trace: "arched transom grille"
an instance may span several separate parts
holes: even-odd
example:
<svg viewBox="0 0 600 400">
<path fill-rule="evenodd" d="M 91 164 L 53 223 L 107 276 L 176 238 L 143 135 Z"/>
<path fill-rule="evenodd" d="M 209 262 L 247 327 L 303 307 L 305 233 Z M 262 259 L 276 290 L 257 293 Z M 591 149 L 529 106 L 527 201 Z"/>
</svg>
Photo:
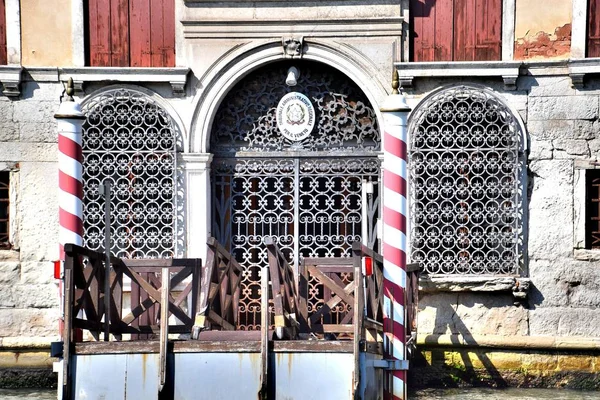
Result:
<svg viewBox="0 0 600 400">
<path fill-rule="evenodd" d="M 98 189 L 98 185 L 108 180 L 112 186 L 110 223 L 111 227 L 111 252 L 119 257 L 132 258 L 166 258 L 174 256 L 175 207 L 175 161 L 176 139 L 171 119 L 168 113 L 146 94 L 131 89 L 113 89 L 102 93 L 86 101 L 82 111 L 87 115 L 83 126 L 84 246 L 101 252 L 104 247 L 104 200 Z"/>
<path fill-rule="evenodd" d="M 432 274 L 517 274 L 521 258 L 522 236 L 522 222 L 523 164 L 520 149 L 520 127 L 512 113 L 493 92 L 479 87 L 457 86 L 438 92 L 422 103 L 415 111 L 410 124 L 411 142 L 409 162 L 411 185 L 411 255 L 413 261 L 421 263 L 425 272 Z"/>
</svg>

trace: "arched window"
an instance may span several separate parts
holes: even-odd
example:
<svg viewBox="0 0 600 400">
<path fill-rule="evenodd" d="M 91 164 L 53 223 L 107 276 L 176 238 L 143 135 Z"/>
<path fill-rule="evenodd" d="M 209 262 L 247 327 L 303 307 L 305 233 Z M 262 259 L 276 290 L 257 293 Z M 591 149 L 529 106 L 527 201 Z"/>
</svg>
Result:
<svg viewBox="0 0 600 400">
<path fill-rule="evenodd" d="M 422 264 L 424 272 L 431 274 L 518 274 L 522 263 L 524 162 L 521 139 L 522 135 L 521 126 L 510 110 L 495 93 L 482 87 L 456 86 L 438 91 L 422 102 L 414 112 L 410 122 L 411 145 L 409 162 L 411 185 L 411 259 Z"/>
<path fill-rule="evenodd" d="M 132 89 L 119 88 L 104 91 L 84 101 L 83 108 L 86 118 L 83 127 L 83 190 L 84 246 L 93 250 L 104 251 L 104 200 L 97 187 L 108 179 L 112 186 L 110 225 L 111 229 L 111 252 L 119 257 L 132 258 L 169 258 L 176 254 L 176 154 L 177 140 L 171 117 L 154 99 L 142 92 Z"/>
</svg>

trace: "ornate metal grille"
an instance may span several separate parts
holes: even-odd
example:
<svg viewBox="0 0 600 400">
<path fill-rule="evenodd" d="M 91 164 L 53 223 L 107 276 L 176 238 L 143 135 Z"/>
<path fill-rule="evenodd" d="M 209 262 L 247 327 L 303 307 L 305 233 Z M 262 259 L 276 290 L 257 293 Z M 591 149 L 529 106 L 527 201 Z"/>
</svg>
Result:
<svg viewBox="0 0 600 400">
<path fill-rule="evenodd" d="M 364 94 L 352 81 L 326 65 L 305 61 L 296 61 L 292 63 L 279 63 L 272 67 L 263 69 L 251 74 L 233 88 L 222 104 L 216 115 L 211 140 L 211 148 L 214 153 L 228 155 L 241 151 L 261 152 L 284 151 L 319 151 L 338 152 L 363 150 L 369 152 L 379 149 L 380 137 L 375 114 Z M 316 113 L 316 127 L 310 136 L 299 142 L 292 142 L 282 136 L 277 128 L 275 110 L 280 99 L 286 94 L 293 91 L 302 93 L 313 101 Z M 283 84 L 287 70 L 293 64 L 301 70 L 297 86 L 289 87 Z"/>
<path fill-rule="evenodd" d="M 493 92 L 477 87 L 459 86 L 439 91 L 417 108 L 411 120 L 411 149 L 409 162 L 411 183 L 412 259 L 421 263 L 425 271 L 432 274 L 517 274 L 521 259 L 522 231 L 523 158 L 520 149 L 520 127 L 511 112 Z"/>
<path fill-rule="evenodd" d="M 10 249 L 11 246 L 9 240 L 9 187 L 10 171 L 0 171 L 0 249 Z"/>
<path fill-rule="evenodd" d="M 267 261 L 267 253 L 263 241 L 265 237 L 272 237 L 289 260 L 297 265 L 299 257 L 350 257 L 352 243 L 363 238 L 363 228 L 369 230 L 366 236 L 373 236 L 377 216 L 378 202 L 377 192 L 365 193 L 364 182 L 378 182 L 379 164 L 378 159 L 312 159 L 273 158 L 269 159 L 218 159 L 213 164 L 213 235 L 228 247 L 234 256 L 245 268 L 242 284 L 242 304 L 239 309 L 242 328 L 255 330 L 260 322 L 260 269 Z M 309 297 L 309 312 L 323 302 L 323 287 L 312 283 Z M 363 211 L 367 216 L 368 221 L 363 221 Z M 344 313 L 349 310 L 335 310 Z"/>
<path fill-rule="evenodd" d="M 107 179 L 112 183 L 111 212 L 111 250 L 117 257 L 134 258 L 166 258 L 174 256 L 176 237 L 175 231 L 176 219 L 175 201 L 176 197 L 176 136 L 170 116 L 152 99 L 143 93 L 130 89 L 113 89 L 102 93 L 87 101 L 83 110 L 86 116 L 83 128 L 84 246 L 96 250 L 102 250 L 104 241 L 104 201 L 98 190 L 98 185 Z"/>
</svg>

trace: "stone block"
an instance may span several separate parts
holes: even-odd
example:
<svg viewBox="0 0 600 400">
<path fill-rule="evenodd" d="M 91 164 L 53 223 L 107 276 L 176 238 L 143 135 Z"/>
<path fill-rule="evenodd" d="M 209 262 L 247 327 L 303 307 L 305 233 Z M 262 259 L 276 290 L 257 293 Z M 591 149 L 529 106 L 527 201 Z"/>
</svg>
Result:
<svg viewBox="0 0 600 400">
<path fill-rule="evenodd" d="M 26 142 L 33 143 L 37 142 L 48 143 L 57 143 L 58 137 L 57 127 L 56 123 L 33 123 L 30 122 L 26 123 L 19 123 L 20 138 L 22 142 Z"/>
<path fill-rule="evenodd" d="M 22 145 L 16 142 L 0 142 L 0 160 L 7 162 L 12 162 L 10 161 L 18 162 L 22 161 Z"/>
<path fill-rule="evenodd" d="M 572 252 L 573 236 L 573 171 L 572 160 L 532 160 L 529 165 L 530 172 L 529 177 L 529 184 L 533 189 L 529 204 L 529 256 L 533 259 L 554 259 L 561 256 L 570 257 Z"/>
<path fill-rule="evenodd" d="M 569 307 L 541 307 L 530 311 L 530 327 L 531 335 L 547 335 L 571 337 L 576 336 L 600 337 L 600 309 L 581 308 Z"/>
<path fill-rule="evenodd" d="M 0 121 L 4 123 L 9 123 L 13 121 L 13 113 L 14 109 L 13 104 L 12 102 L 0 102 Z"/>
<path fill-rule="evenodd" d="M 558 327 L 561 319 L 564 312 L 562 308 L 556 307 L 538 307 L 529 311 L 529 323 L 530 335 L 535 336 L 556 336 L 558 332 Z"/>
<path fill-rule="evenodd" d="M 57 186 L 58 181 L 56 163 L 40 163 L 22 162 L 21 167 L 21 189 L 17 209 L 21 216 L 20 242 L 21 250 L 21 260 L 25 262 L 32 261 L 48 261 L 57 259 L 58 247 L 57 243 L 58 233 L 58 209 L 57 196 L 58 190 Z"/>
<path fill-rule="evenodd" d="M 532 140 L 552 140 L 561 138 L 564 139 L 569 139 L 574 138 L 573 134 L 574 128 L 574 121 L 566 120 L 541 120 L 529 121 L 527 125 L 528 132 Z"/>
<path fill-rule="evenodd" d="M 531 140 L 530 145 L 529 160 L 548 160 L 552 158 L 553 154 L 553 150 L 554 148 L 552 142 L 548 140 Z"/>
<path fill-rule="evenodd" d="M 17 308 L 30 309 L 42 309 L 59 307 L 59 294 L 57 285 L 53 283 L 49 284 L 21 284 L 14 286 L 14 291 L 21 294 L 16 301 Z"/>
<path fill-rule="evenodd" d="M 529 101 L 529 108 L 528 121 L 541 120 L 570 120 L 585 119 L 590 120 L 598 118 L 599 108 L 598 96 L 557 96 L 555 97 L 532 97 Z"/>
<path fill-rule="evenodd" d="M 528 371 L 552 371 L 557 369 L 558 365 L 558 356 L 554 354 L 526 353 L 521 354 L 522 369 Z"/>
<path fill-rule="evenodd" d="M 558 356 L 558 366 L 557 366 L 560 371 L 574 371 L 593 372 L 593 356 L 576 355 L 562 354 Z"/>
<path fill-rule="evenodd" d="M 55 163 L 58 157 L 58 147 L 56 143 L 22 143 L 23 148 L 21 152 L 22 156 L 22 161 L 28 161 L 39 162 L 44 161 L 48 162 Z M 52 169 L 52 163 L 46 166 Z"/>
<path fill-rule="evenodd" d="M 59 309 L 55 308 L 39 310 L 31 309 L 4 309 L 0 308 L 0 337 L 30 336 L 51 337 L 58 337 L 58 322 L 60 315 Z"/>
<path fill-rule="evenodd" d="M 5 284 L 0 286 L 1 290 L 0 291 L 0 309 L 5 308 L 14 308 L 16 305 L 16 300 L 15 291 L 13 285 Z"/>
<path fill-rule="evenodd" d="M 25 262 L 21 264 L 21 268 L 20 282 L 24 284 L 50 284 L 55 283 L 54 274 L 54 266 L 53 262 Z"/>
<path fill-rule="evenodd" d="M 571 159 L 570 155 L 581 156 L 589 157 L 590 151 L 587 140 L 558 139 L 557 139 L 553 141 L 554 153 L 553 151 L 554 158 L 560 159 L 562 158 Z"/>
<path fill-rule="evenodd" d="M 568 96 L 573 96 L 577 94 L 575 89 L 572 86 L 571 78 L 567 76 L 561 76 L 559 77 L 533 77 L 529 78 L 530 88 L 529 96 L 534 97 Z"/>
<path fill-rule="evenodd" d="M 575 120 L 573 127 L 573 137 L 576 139 L 584 139 L 588 140 L 593 139 L 598 136 L 598 134 L 600 131 L 600 123 L 596 120 L 597 121 L 581 120 Z"/>
<path fill-rule="evenodd" d="M 14 262 L 0 261 L 0 285 L 5 284 L 9 284 L 7 285 L 13 284 L 19 281 L 20 270 L 20 266 L 19 262 Z"/>
<path fill-rule="evenodd" d="M 47 123 L 54 121 L 54 115 L 58 109 L 58 97 L 55 101 L 42 101 L 30 100 L 15 103 L 13 118 L 15 122 L 20 123 L 30 122 Z"/>
<path fill-rule="evenodd" d="M 63 85 L 57 82 L 56 83 L 40 82 L 29 81 L 23 83 L 21 86 L 21 97 L 30 101 L 34 100 L 41 101 L 47 101 L 55 103 L 56 110 L 58 110 L 60 97 L 64 89 Z"/>
<path fill-rule="evenodd" d="M 10 123 L 0 122 L 0 142 L 8 142 L 15 141 L 19 140 L 19 131 L 14 123 Z M 0 120 L 1 122 L 5 120 Z"/>
</svg>

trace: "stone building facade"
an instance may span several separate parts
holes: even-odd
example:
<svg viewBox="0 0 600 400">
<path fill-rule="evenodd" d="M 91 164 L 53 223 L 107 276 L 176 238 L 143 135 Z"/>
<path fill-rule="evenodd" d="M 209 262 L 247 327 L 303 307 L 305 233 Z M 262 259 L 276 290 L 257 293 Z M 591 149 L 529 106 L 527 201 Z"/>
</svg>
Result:
<svg viewBox="0 0 600 400">
<path fill-rule="evenodd" d="M 158 66 L 91 65 L 89 6 L 78 0 L 52 0 L 53 8 L 71 11 L 47 20 L 48 4 L 5 0 L 7 62 L 0 70 L 4 96 L 0 96 L 0 171 L 8 201 L 6 238 L 0 241 L 0 352 L 23 354 L 16 362 L 3 361 L 3 368 L 48 367 L 47 345 L 58 337 L 59 290 L 51 262 L 58 258 L 58 184 L 56 114 L 69 77 L 75 81 L 76 97 L 87 116 L 83 151 L 87 155 L 84 208 L 85 244 L 101 249 L 95 186 L 104 177 L 116 177 L 119 163 L 132 167 L 142 153 L 135 143 L 166 140 L 160 150 L 148 147 L 139 184 L 147 197 L 154 187 L 162 201 L 136 199 L 133 181 L 124 182 L 129 197 L 123 204 L 141 203 L 141 214 L 157 214 L 155 222 L 145 220 L 134 241 L 136 221 L 115 222 L 114 251 L 124 256 L 204 256 L 204 245 L 211 234 L 231 247 L 234 236 L 247 241 L 239 256 L 248 261 L 253 253 L 248 227 L 230 223 L 237 211 L 220 187 L 229 181 L 231 191 L 242 193 L 270 169 L 249 172 L 246 183 L 236 189 L 226 169 L 250 161 L 288 160 L 291 167 L 275 167 L 281 175 L 312 168 L 304 160 L 330 157 L 341 162 L 372 160 L 373 170 L 331 166 L 319 176 L 359 176 L 375 188 L 357 203 L 366 210 L 356 226 L 344 225 L 344 243 L 356 237 L 378 247 L 381 232 L 377 207 L 378 192 L 382 102 L 391 91 L 392 70 L 398 72 L 400 86 L 413 110 L 409 127 L 410 260 L 422 264 L 416 367 L 416 383 L 454 384 L 480 378 L 495 384 L 527 384 L 599 387 L 600 359 L 595 352 L 600 342 L 600 251 L 593 248 L 598 205 L 597 172 L 600 147 L 600 60 L 588 55 L 591 46 L 586 27 L 596 11 L 594 0 L 568 0 L 540 9 L 534 0 L 500 0 L 498 58 L 470 60 L 447 59 L 413 62 L 416 3 L 405 0 L 299 2 L 174 0 L 174 64 Z M 273 107 L 286 90 L 285 75 L 291 65 L 299 69 L 298 91 L 311 92 L 320 116 L 337 109 L 319 122 L 313 141 L 300 146 L 278 139 L 272 128 Z M 328 256 L 343 256 L 348 247 L 334 241 L 336 235 L 301 226 L 297 215 L 262 227 L 280 238 L 296 262 L 306 251 Z M 157 153 L 162 156 L 156 183 L 150 172 Z M 292 233 L 303 230 L 310 238 L 304 244 Z M 479 179 L 484 192 L 479 198 L 472 184 Z M 318 235 L 327 236 L 327 245 L 318 245 Z M 445 246 L 444 229 L 454 230 Z M 311 219 L 327 208 L 306 212 Z M 446 125 L 455 131 L 450 137 L 443 136 Z M 453 209 L 444 223 L 444 206 Z M 465 184 L 471 192 L 460 197 Z M 349 131 L 335 142 L 331 137 Z M 444 153 L 453 154 L 444 165 Z M 122 215 L 138 213 L 133 207 Z M 101 172 L 108 165 L 116 171 Z"/>
</svg>

